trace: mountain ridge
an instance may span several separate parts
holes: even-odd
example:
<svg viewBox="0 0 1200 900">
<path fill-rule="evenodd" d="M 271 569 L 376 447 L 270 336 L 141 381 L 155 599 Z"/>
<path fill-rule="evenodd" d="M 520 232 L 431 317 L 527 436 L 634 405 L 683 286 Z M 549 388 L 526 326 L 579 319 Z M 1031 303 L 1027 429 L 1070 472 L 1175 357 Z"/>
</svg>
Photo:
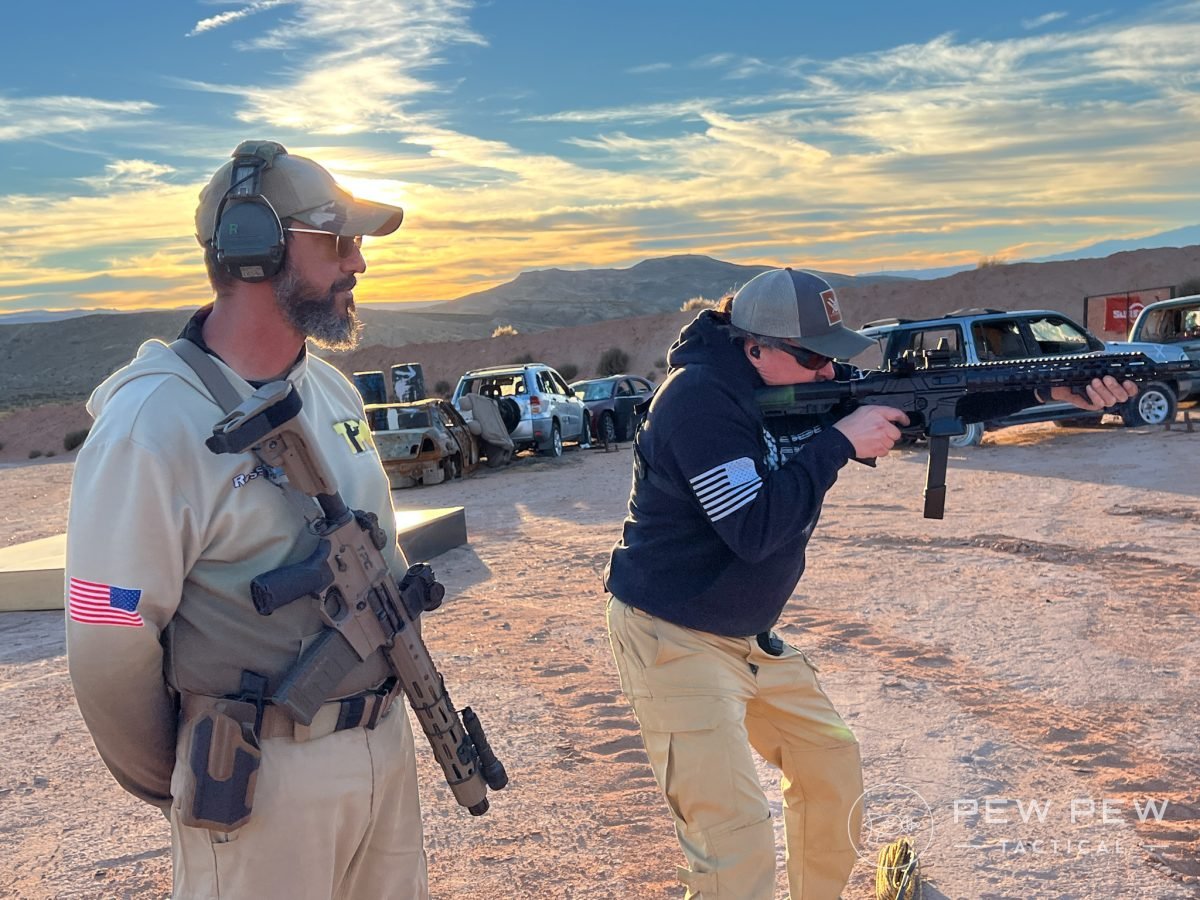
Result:
<svg viewBox="0 0 1200 900">
<path fill-rule="evenodd" d="M 663 258 L 628 277 L 627 270 L 607 270 L 597 279 L 569 271 L 527 278 L 520 291 L 483 305 L 478 312 L 426 308 L 415 312 L 359 307 L 364 326 L 362 350 L 342 354 L 319 352 L 347 373 L 406 361 L 425 365 L 427 384 L 456 379 L 466 368 L 509 362 L 526 356 L 578 366 L 581 378 L 590 375 L 599 356 L 593 344 L 624 347 L 634 358 L 632 371 L 651 372 L 687 316 L 679 312 L 682 301 L 698 295 L 714 299 L 765 267 L 747 267 L 692 255 Z M 836 287 L 847 325 L 857 328 L 867 321 L 891 316 L 926 317 L 965 307 L 1057 309 L 1094 329 L 1103 324 L 1102 303 L 1085 310 L 1084 297 L 1178 283 L 1200 276 L 1200 246 L 1122 252 L 1100 259 L 993 265 L 928 281 L 826 274 Z M 84 398 L 97 383 L 132 357 L 141 343 L 150 338 L 174 339 L 193 310 L 185 309 L 137 313 L 92 315 L 0 327 L 0 397 L 7 406 Z M 578 350 L 566 355 L 558 350 L 584 328 Z M 510 325 L 519 333 L 509 338 L 490 338 L 499 325 Z M 543 286 L 545 295 L 527 289 L 530 284 Z"/>
</svg>

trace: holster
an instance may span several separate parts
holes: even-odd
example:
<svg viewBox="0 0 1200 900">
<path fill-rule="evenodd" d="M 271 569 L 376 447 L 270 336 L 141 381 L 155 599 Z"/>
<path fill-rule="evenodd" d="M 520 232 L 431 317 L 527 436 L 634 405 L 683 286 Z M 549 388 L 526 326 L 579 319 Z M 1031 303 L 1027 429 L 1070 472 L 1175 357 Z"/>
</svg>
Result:
<svg viewBox="0 0 1200 900">
<path fill-rule="evenodd" d="M 251 813 L 261 753 L 256 728 L 260 709 L 252 702 L 185 695 L 183 705 L 185 727 L 190 730 L 185 757 L 185 777 L 178 803 L 180 821 L 185 825 L 223 832 L 234 831 L 247 823 Z"/>
</svg>

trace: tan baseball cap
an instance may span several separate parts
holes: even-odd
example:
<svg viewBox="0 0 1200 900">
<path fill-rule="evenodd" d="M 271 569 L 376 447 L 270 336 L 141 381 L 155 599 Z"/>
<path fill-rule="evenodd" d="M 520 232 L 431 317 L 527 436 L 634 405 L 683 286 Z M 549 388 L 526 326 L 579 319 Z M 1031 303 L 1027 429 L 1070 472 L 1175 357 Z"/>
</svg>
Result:
<svg viewBox="0 0 1200 900">
<path fill-rule="evenodd" d="M 806 349 L 834 358 L 848 359 L 872 346 L 873 341 L 844 326 L 840 306 L 833 288 L 822 278 L 810 272 L 786 268 L 769 270 L 754 277 L 736 292 L 732 302 L 731 321 L 734 326 L 752 334 L 787 339 Z"/>
<path fill-rule="evenodd" d="M 201 244 L 207 244 L 213 237 L 218 209 L 229 191 L 235 160 L 240 157 L 259 157 L 267 162 L 261 180 L 261 193 L 270 203 L 281 220 L 296 220 L 312 228 L 340 235 L 365 235 L 380 236 L 393 233 L 403 221 L 403 208 L 356 198 L 336 183 L 328 171 L 310 159 L 289 154 L 280 144 L 270 141 L 244 141 L 234 151 L 231 160 L 220 168 L 201 192 L 195 218 L 196 235 Z"/>
</svg>

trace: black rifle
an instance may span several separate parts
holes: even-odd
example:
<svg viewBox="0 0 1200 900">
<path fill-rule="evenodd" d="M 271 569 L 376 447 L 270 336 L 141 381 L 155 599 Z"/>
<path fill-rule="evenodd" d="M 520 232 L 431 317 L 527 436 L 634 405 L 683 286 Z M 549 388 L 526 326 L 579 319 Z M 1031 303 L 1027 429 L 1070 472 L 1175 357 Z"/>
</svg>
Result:
<svg viewBox="0 0 1200 900">
<path fill-rule="evenodd" d="M 965 433 L 965 425 L 957 410 L 959 401 L 968 395 L 987 392 L 1005 392 L 1067 386 L 1083 397 L 1092 379 L 1112 376 L 1119 381 L 1141 382 L 1173 378 L 1200 368 L 1198 361 L 1156 362 L 1142 353 L 1088 354 L 972 364 L 946 364 L 948 351 L 941 349 L 914 354 L 908 353 L 878 372 L 867 373 L 861 378 L 765 388 L 757 391 L 757 401 L 766 416 L 834 413 L 839 419 L 863 404 L 884 405 L 906 412 L 911 423 L 899 430 L 909 437 L 928 437 L 929 457 L 926 481 L 924 517 L 941 519 L 944 514 L 949 437 Z M 860 460 L 872 466 L 875 460 Z"/>
<path fill-rule="evenodd" d="M 475 816 L 488 811 L 487 789 L 499 790 L 507 784 L 507 774 L 488 743 L 479 719 L 468 706 L 458 713 L 419 633 L 419 615 L 439 607 L 445 591 L 427 564 L 416 564 L 397 584 L 381 553 L 388 539 L 375 514 L 350 509 L 342 499 L 300 417 L 301 399 L 287 381 L 265 384 L 216 425 L 206 444 L 215 454 L 253 451 L 266 466 L 286 476 L 288 484 L 316 501 L 323 516 L 308 524 L 319 543 L 307 559 L 257 576 L 250 585 L 256 610 L 264 616 L 303 597 L 316 597 L 326 627 L 305 651 L 268 699 L 307 725 L 349 671 L 380 648 L 427 736 L 457 801 Z"/>
</svg>

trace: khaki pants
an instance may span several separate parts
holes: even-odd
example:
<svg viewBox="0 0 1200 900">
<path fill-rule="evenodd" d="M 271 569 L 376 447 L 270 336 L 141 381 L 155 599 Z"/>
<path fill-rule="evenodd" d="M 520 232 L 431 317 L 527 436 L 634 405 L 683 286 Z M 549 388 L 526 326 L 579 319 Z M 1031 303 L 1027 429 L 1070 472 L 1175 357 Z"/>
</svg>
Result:
<svg viewBox="0 0 1200 900">
<path fill-rule="evenodd" d="M 757 777 L 750 746 L 781 771 L 788 879 L 792 900 L 836 900 L 848 880 L 857 856 L 851 838 L 858 839 L 862 782 L 858 743 L 818 684 L 813 667 L 801 652 L 785 644 L 781 656 L 768 655 L 753 638 L 729 638 L 676 626 L 611 598 L 608 607 L 609 633 L 624 692 L 633 705 L 653 771 L 669 805 L 689 868 L 677 870 L 688 897 L 698 900 L 771 900 L 775 893 L 775 846 L 769 807 Z"/>
<path fill-rule="evenodd" d="M 273 898 L 310 898 L 314 900 L 426 900 L 428 893 L 412 731 L 401 698 L 374 730 L 352 728 L 300 743 L 284 737 L 264 739 L 251 820 L 238 831 L 226 834 L 180 825 L 177 808 L 171 811 L 174 882 L 173 897 L 188 900 L 266 900 Z M 177 796 L 183 775 L 182 764 L 177 764 L 171 788 Z"/>
</svg>

